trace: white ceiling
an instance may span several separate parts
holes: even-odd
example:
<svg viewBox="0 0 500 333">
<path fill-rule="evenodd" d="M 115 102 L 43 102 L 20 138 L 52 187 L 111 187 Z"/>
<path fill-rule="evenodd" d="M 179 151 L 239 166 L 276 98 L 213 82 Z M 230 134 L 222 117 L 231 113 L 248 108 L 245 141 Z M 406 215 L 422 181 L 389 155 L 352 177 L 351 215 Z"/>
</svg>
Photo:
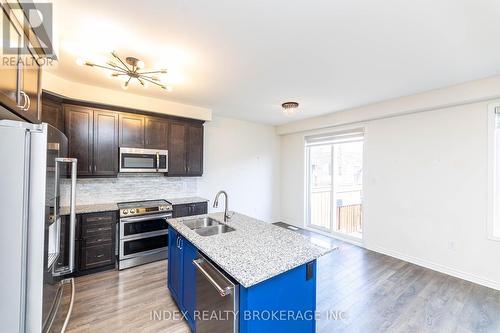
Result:
<svg viewBox="0 0 500 333">
<path fill-rule="evenodd" d="M 56 0 L 55 19 L 59 37 L 60 65 L 52 72 L 67 79 L 120 90 L 120 83 L 105 76 L 100 70 L 76 66 L 76 56 L 95 57 L 104 55 L 112 48 L 124 57 L 132 55 L 145 60 L 147 68 L 166 66 L 173 74 L 174 90 L 171 94 L 152 86 L 147 89 L 132 87 L 129 91 L 179 102 L 211 108 L 215 114 L 270 124 L 279 124 L 485 77 L 500 74 L 500 1 L 496 0 L 276 0 L 173 1 L 157 0 L 140 1 L 120 0 L 89 1 L 85 0 Z M 288 99 L 301 103 L 299 114 L 289 118 L 281 113 L 280 104 Z"/>
</svg>

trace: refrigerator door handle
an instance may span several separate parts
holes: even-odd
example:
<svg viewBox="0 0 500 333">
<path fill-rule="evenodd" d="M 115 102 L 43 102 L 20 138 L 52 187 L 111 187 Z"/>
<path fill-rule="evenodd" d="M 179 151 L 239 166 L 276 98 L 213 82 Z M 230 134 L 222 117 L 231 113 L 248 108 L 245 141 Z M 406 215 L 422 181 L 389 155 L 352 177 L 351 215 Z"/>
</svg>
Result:
<svg viewBox="0 0 500 333">
<path fill-rule="evenodd" d="M 71 316 L 73 308 L 75 295 L 75 285 L 74 278 L 70 278 L 62 281 L 63 284 L 70 283 L 71 283 L 71 298 L 68 312 L 62 328 L 60 333 L 64 333 L 66 329 L 69 322 L 69 320 Z"/>
<path fill-rule="evenodd" d="M 75 242 L 76 220 L 76 187 L 77 165 L 77 159 L 73 158 L 56 158 L 56 163 L 71 163 L 71 187 L 70 210 L 70 215 L 69 238 L 69 265 L 58 270 L 53 275 L 57 276 L 68 274 L 74 272 Z M 59 178 L 56 178 L 56 186 L 59 186 Z M 60 218 L 57 214 L 55 218 Z M 56 166 L 56 170 L 58 169 Z"/>
</svg>

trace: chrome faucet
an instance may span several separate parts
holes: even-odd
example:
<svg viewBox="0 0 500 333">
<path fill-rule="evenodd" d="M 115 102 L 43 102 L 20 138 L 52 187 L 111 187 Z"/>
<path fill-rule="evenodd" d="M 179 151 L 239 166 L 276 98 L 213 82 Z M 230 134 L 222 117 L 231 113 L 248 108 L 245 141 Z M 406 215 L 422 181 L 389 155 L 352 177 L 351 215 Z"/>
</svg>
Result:
<svg viewBox="0 0 500 333">
<path fill-rule="evenodd" d="M 222 190 L 217 193 L 214 201 L 213 208 L 217 208 L 218 206 L 219 195 L 224 194 L 225 197 L 224 222 L 228 222 L 227 221 L 230 217 L 227 212 L 228 206 L 228 197 L 227 193 L 223 190 Z"/>
</svg>

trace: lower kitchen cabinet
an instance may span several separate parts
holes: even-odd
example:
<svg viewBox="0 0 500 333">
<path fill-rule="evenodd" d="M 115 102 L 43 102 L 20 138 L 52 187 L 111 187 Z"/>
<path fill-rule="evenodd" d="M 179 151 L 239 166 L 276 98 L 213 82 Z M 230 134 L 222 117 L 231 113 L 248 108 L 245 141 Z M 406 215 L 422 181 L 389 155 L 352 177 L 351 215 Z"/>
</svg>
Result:
<svg viewBox="0 0 500 333">
<path fill-rule="evenodd" d="M 208 203 L 206 202 L 199 202 L 197 203 L 184 204 L 178 205 L 174 205 L 173 208 L 173 218 L 188 216 L 196 215 L 207 214 L 208 210 Z"/>
<path fill-rule="evenodd" d="M 77 233 L 77 243 L 80 245 L 77 247 L 78 265 L 78 274 L 83 274 L 92 273 L 93 271 L 102 270 L 109 268 L 114 268 L 115 264 L 115 241 L 117 216 L 115 211 L 108 212 L 85 214 L 81 214 L 77 217 L 79 221 Z"/>
<path fill-rule="evenodd" d="M 194 286 L 196 286 L 196 271 L 192 262 L 197 256 L 197 249 L 187 240 L 175 231 L 173 228 L 169 227 L 168 242 L 168 287 L 180 310 L 186 314 L 187 321 L 192 331 L 196 330 L 195 329 L 194 312 L 196 304 L 196 291 Z"/>
</svg>

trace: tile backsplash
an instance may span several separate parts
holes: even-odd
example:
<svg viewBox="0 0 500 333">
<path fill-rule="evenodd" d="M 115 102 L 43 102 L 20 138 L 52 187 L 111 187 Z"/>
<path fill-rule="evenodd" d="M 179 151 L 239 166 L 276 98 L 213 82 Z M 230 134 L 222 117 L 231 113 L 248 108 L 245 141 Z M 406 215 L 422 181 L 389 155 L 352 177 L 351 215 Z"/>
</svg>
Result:
<svg viewBox="0 0 500 333">
<path fill-rule="evenodd" d="M 78 179 L 76 189 L 76 200 L 77 205 L 81 205 L 118 202 L 139 200 L 162 199 L 185 197 L 194 196 L 197 194 L 197 179 L 185 177 L 181 178 L 176 178 L 166 177 L 161 174 L 121 174 L 116 178 L 100 178 Z M 62 206 L 69 205 L 71 181 L 65 178 L 61 185 L 61 192 Z"/>
</svg>

